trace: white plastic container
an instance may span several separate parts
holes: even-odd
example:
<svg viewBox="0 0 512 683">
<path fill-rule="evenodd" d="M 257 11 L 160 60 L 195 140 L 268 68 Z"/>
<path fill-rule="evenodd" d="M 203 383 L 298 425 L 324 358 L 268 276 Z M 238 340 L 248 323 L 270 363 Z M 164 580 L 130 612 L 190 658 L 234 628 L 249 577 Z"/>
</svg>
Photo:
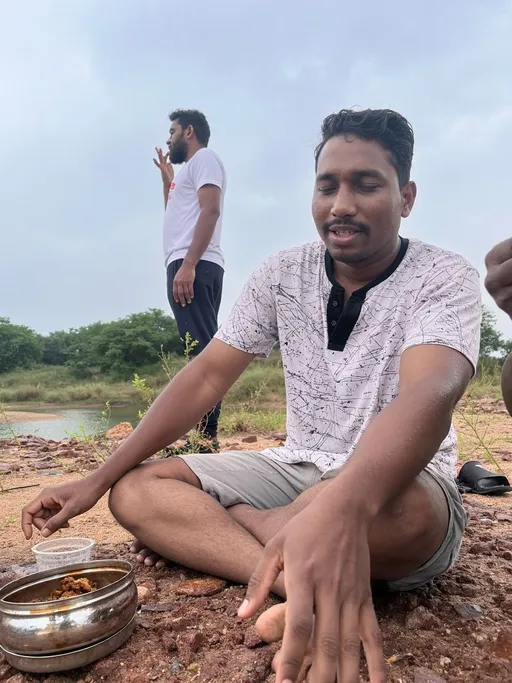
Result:
<svg viewBox="0 0 512 683">
<path fill-rule="evenodd" d="M 95 543 L 92 539 L 86 538 L 60 538 L 44 541 L 39 543 L 31 548 L 35 555 L 38 569 L 42 571 L 68 565 L 84 562 L 89 562 L 91 559 L 91 553 Z"/>
</svg>

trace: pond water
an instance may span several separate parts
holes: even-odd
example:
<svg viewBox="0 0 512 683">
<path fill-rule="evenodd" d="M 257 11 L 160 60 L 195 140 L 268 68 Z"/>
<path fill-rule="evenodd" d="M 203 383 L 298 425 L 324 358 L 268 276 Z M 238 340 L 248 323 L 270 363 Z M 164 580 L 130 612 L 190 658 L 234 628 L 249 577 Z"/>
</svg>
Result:
<svg viewBox="0 0 512 683">
<path fill-rule="evenodd" d="M 32 434 L 43 438 L 58 440 L 84 433 L 88 435 L 99 433 L 121 422 L 130 422 L 134 427 L 137 423 L 139 407 L 130 405 L 119 407 L 112 407 L 110 417 L 107 424 L 102 414 L 104 409 L 99 407 L 61 408 L 56 407 L 44 409 L 27 409 L 26 412 L 58 415 L 58 418 L 54 418 L 6 423 L 0 422 L 0 438 L 10 438 L 15 435 L 25 435 Z M 17 410 L 23 411 L 22 407 Z"/>
</svg>

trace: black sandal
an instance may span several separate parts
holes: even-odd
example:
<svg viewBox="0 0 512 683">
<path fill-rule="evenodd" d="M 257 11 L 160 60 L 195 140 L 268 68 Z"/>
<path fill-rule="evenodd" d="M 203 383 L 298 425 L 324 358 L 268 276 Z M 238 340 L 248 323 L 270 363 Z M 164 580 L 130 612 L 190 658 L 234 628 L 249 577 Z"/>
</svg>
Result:
<svg viewBox="0 0 512 683">
<path fill-rule="evenodd" d="M 463 493 L 475 493 L 483 495 L 500 495 L 512 491 L 512 487 L 509 482 L 506 476 L 492 472 L 484 468 L 480 462 L 476 461 L 471 461 L 464 464 L 460 471 L 456 481 L 460 492 Z"/>
</svg>

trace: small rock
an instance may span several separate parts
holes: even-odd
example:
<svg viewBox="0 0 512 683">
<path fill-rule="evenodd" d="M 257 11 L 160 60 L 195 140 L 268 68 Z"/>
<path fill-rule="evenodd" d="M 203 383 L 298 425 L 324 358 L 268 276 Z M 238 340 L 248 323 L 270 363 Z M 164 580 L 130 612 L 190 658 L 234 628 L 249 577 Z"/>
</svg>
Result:
<svg viewBox="0 0 512 683">
<path fill-rule="evenodd" d="M 144 586 L 140 585 L 137 588 L 138 600 L 138 604 L 141 605 L 145 603 L 150 592 L 148 588 Z"/>
<path fill-rule="evenodd" d="M 187 670 L 190 672 L 194 673 L 199 671 L 199 667 L 200 668 L 198 663 L 192 663 L 188 666 Z"/>
<path fill-rule="evenodd" d="M 245 633 L 244 643 L 246 647 L 251 649 L 259 646 L 263 644 L 264 642 L 254 626 L 250 626 Z"/>
<path fill-rule="evenodd" d="M 255 435 L 250 435 L 242 439 L 242 442 L 245 443 L 255 443 L 258 441 L 258 437 Z"/>
<path fill-rule="evenodd" d="M 122 422 L 107 431 L 105 435 L 107 439 L 120 439 L 126 437 L 133 432 L 133 426 L 128 422 Z"/>
<path fill-rule="evenodd" d="M 503 631 L 498 635 L 495 646 L 495 652 L 498 657 L 505 659 L 512 660 L 512 629 L 505 631 Z"/>
<path fill-rule="evenodd" d="M 418 607 L 412 612 L 406 616 L 405 624 L 407 629 L 415 630 L 420 629 L 433 629 L 440 628 L 441 624 L 439 619 L 430 612 L 423 606 Z"/>
<path fill-rule="evenodd" d="M 512 517 L 509 515 L 501 513 L 497 513 L 496 516 L 497 521 L 500 522 L 512 523 Z"/>
<path fill-rule="evenodd" d="M 415 668 L 413 674 L 414 672 L 414 683 L 447 683 L 446 680 L 434 672 L 426 668 L 420 667 L 422 668 Z"/>
<path fill-rule="evenodd" d="M 476 597 L 478 594 L 478 589 L 474 586 L 464 585 L 463 588 L 462 593 L 464 597 L 469 598 Z"/>
<path fill-rule="evenodd" d="M 209 577 L 202 579 L 195 579 L 184 582 L 177 587 L 176 592 L 178 595 L 182 595 L 194 597 L 212 596 L 220 592 L 226 588 L 228 582 L 217 578 Z"/>
<path fill-rule="evenodd" d="M 508 550 L 506 552 L 505 550 L 502 554 L 503 559 L 510 561 L 512 561 L 512 551 Z"/>
<path fill-rule="evenodd" d="M 481 618 L 483 616 L 483 612 L 482 607 L 476 604 L 466 603 L 460 603 L 454 606 L 455 611 L 465 620 L 472 620 Z"/>
<path fill-rule="evenodd" d="M 482 517 L 479 522 L 481 526 L 489 526 L 487 527 L 493 526 L 494 523 L 493 520 L 487 517 Z"/>
<path fill-rule="evenodd" d="M 180 673 L 184 668 L 183 664 L 182 664 L 179 662 L 173 662 L 171 666 L 171 673 L 176 674 Z"/>
<path fill-rule="evenodd" d="M 480 555 L 492 555 L 492 542 L 476 542 L 470 546 L 469 551 L 470 553 Z"/>
<path fill-rule="evenodd" d="M 12 676 L 7 679 L 6 678 L 6 683 L 24 683 L 25 681 L 25 677 L 21 674 L 18 673 L 13 676 Z"/>
<path fill-rule="evenodd" d="M 441 667 L 449 666 L 450 665 L 452 660 L 450 658 L 446 657 L 441 657 L 440 659 L 440 663 Z"/>
<path fill-rule="evenodd" d="M 4 464 L 0 463 L 0 472 L 2 472 L 4 474 L 10 474 L 12 471 L 12 466 L 7 464 Z"/>
</svg>

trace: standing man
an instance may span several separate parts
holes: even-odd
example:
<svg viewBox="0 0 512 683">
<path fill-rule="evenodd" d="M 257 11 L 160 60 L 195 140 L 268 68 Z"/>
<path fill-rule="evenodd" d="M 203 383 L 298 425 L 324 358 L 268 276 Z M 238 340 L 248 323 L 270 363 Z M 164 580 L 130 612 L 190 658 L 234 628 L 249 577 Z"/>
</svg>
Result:
<svg viewBox="0 0 512 683">
<path fill-rule="evenodd" d="M 221 240 L 223 205 L 226 186 L 226 173 L 219 156 L 208 148 L 210 128 L 205 116 L 197 110 L 177 110 L 169 115 L 171 123 L 167 155 L 157 148 L 157 159 L 152 160 L 161 171 L 165 208 L 163 243 L 167 273 L 167 286 L 168 298 L 180 335 L 186 346 L 187 355 L 197 355 L 206 347 L 218 330 L 218 314 L 221 301 L 224 270 L 224 259 L 220 244 Z M 220 403 L 204 417 L 199 426 L 202 436 L 200 448 L 195 444 L 192 450 L 207 453 L 218 451 L 217 433 Z M 172 164 L 184 165 L 175 179 Z M 183 451 L 190 450 L 188 442 Z"/>
</svg>

